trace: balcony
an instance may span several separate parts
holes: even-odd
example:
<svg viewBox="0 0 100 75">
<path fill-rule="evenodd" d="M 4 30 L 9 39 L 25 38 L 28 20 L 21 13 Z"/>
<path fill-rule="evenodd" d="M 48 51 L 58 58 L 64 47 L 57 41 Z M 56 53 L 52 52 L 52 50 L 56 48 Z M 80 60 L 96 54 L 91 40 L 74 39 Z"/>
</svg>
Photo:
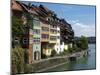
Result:
<svg viewBox="0 0 100 75">
<path fill-rule="evenodd" d="M 49 43 L 56 43 L 57 41 L 57 37 L 55 36 L 50 36 L 50 40 Z"/>
<path fill-rule="evenodd" d="M 41 29 L 40 21 L 38 20 L 33 20 L 33 29 Z"/>
<path fill-rule="evenodd" d="M 41 36 L 42 35 L 35 34 L 34 33 L 33 38 L 40 38 Z"/>
<path fill-rule="evenodd" d="M 51 29 L 50 30 L 50 35 L 53 36 L 57 36 L 57 30 Z"/>
<path fill-rule="evenodd" d="M 42 34 L 41 42 L 49 42 L 49 35 L 47 34 Z"/>
<path fill-rule="evenodd" d="M 41 34 L 49 34 L 49 30 L 48 32 L 42 31 Z"/>
<path fill-rule="evenodd" d="M 41 37 L 41 34 L 39 29 L 34 29 L 33 31 L 33 35 L 34 39 L 36 37 Z"/>
<path fill-rule="evenodd" d="M 52 29 L 57 30 L 57 26 L 55 25 L 50 25 L 50 29 Z"/>
<path fill-rule="evenodd" d="M 33 29 L 41 29 L 41 26 L 37 26 L 35 25 L 34 24 Z"/>
<path fill-rule="evenodd" d="M 42 27 L 41 33 L 44 34 L 49 34 L 49 28 L 47 27 Z"/>
<path fill-rule="evenodd" d="M 58 41 L 50 40 L 49 43 L 56 43 Z"/>
<path fill-rule="evenodd" d="M 42 37 L 41 42 L 49 42 L 49 38 L 43 38 Z"/>
<path fill-rule="evenodd" d="M 40 25 L 41 23 L 41 27 L 46 27 L 50 28 L 50 25 L 48 24 L 42 23 L 41 21 Z"/>
</svg>

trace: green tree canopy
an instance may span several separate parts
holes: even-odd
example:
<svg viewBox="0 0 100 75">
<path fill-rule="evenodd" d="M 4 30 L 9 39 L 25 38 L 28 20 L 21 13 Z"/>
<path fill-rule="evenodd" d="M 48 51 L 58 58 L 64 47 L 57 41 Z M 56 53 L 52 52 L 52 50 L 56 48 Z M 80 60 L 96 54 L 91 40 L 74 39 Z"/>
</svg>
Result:
<svg viewBox="0 0 100 75">
<path fill-rule="evenodd" d="M 85 36 L 81 36 L 78 42 L 76 43 L 78 47 L 84 50 L 88 48 L 88 40 Z"/>
<path fill-rule="evenodd" d="M 18 18 L 14 16 L 12 16 L 12 36 L 17 37 L 15 36 L 19 37 L 22 36 L 23 32 L 24 34 L 24 30 L 23 21 L 20 19 L 22 18 Z"/>
</svg>

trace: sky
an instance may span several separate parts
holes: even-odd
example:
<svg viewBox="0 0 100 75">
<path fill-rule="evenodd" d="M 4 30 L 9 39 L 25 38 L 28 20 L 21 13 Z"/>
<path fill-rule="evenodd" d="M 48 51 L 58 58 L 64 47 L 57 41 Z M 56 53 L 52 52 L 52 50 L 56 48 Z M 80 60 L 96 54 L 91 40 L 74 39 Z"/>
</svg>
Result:
<svg viewBox="0 0 100 75">
<path fill-rule="evenodd" d="M 79 5 L 65 4 L 50 3 L 36 2 L 32 2 L 32 4 L 39 6 L 41 4 L 48 8 L 49 9 L 55 12 L 59 18 L 63 18 L 70 24 L 71 24 L 72 27 L 74 31 L 76 37 L 77 36 L 83 36 L 81 35 L 89 37 L 91 36 L 95 36 L 95 28 L 96 24 L 95 26 L 96 22 L 95 24 L 96 15 L 96 11 L 95 13 L 96 9 L 95 6 L 83 5 Z"/>
</svg>

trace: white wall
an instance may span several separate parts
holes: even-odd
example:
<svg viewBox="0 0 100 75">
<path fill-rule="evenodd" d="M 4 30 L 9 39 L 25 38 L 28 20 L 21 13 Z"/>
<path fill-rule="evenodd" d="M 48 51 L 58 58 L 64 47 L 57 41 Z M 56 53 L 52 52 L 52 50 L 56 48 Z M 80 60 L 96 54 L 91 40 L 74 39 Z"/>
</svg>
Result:
<svg viewBox="0 0 100 75">
<path fill-rule="evenodd" d="M 55 46 L 54 47 L 54 48 L 56 51 L 58 55 L 61 51 L 60 48 L 60 27 L 57 27 L 57 41 Z M 59 39 L 58 37 L 59 35 Z M 58 31 L 59 31 L 59 32 L 58 33 Z"/>
<path fill-rule="evenodd" d="M 64 42 L 63 42 L 60 47 L 62 53 L 64 50 Z"/>
</svg>

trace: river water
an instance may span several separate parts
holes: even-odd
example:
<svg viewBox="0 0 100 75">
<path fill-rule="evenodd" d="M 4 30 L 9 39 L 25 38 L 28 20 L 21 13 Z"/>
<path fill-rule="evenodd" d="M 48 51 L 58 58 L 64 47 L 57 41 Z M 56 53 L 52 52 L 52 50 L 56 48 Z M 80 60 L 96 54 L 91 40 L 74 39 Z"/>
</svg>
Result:
<svg viewBox="0 0 100 75">
<path fill-rule="evenodd" d="M 84 57 L 76 61 L 75 61 L 68 63 L 65 64 L 51 69 L 46 70 L 45 72 L 51 72 L 64 71 L 69 71 L 78 70 L 82 70 L 95 69 L 96 67 L 96 54 L 95 56 L 96 52 L 96 48 L 95 44 L 89 44 L 89 50 L 88 48 L 89 55 L 86 57 Z"/>
</svg>

